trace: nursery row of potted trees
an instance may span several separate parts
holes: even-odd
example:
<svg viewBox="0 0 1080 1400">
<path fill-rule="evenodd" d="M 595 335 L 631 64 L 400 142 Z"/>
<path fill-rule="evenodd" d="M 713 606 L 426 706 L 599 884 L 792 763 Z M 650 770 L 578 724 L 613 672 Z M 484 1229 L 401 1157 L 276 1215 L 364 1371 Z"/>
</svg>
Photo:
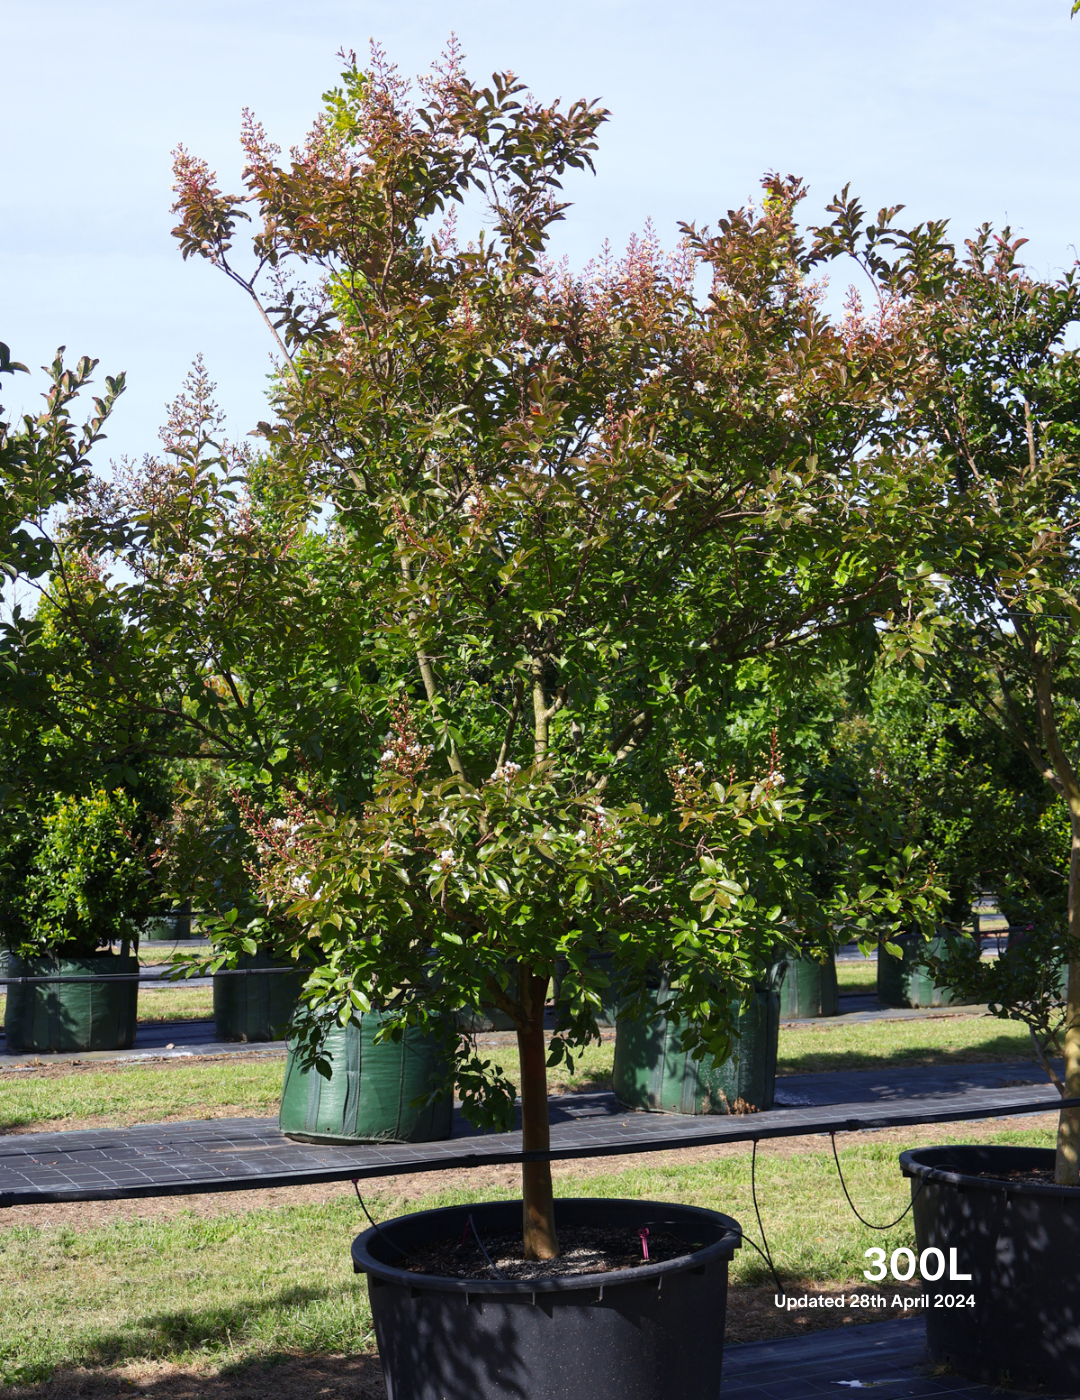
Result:
<svg viewBox="0 0 1080 1400">
<path fill-rule="evenodd" d="M 740 1237 L 729 1217 L 639 1202 L 553 1203 L 546 1072 L 594 1040 L 614 984 L 626 1030 L 616 1069 L 621 1092 L 655 1105 L 730 1106 L 748 1086 L 724 1075 L 746 1025 L 774 1023 L 773 949 L 790 928 L 824 961 L 839 925 L 890 953 L 897 930 L 935 931 L 945 895 L 907 794 L 880 764 L 870 782 L 847 783 L 839 764 L 787 763 L 803 741 L 802 695 L 832 665 L 857 689 L 877 653 L 933 672 L 979 724 L 998 725 L 1067 806 L 1073 828 L 1068 926 L 1054 948 L 1070 969 L 1065 1007 L 1037 992 L 999 1000 L 1007 1014 L 1059 1016 L 1067 1095 L 1080 1095 L 1080 964 L 1073 952 L 1080 869 L 1080 788 L 1055 698 L 1074 675 L 1077 361 L 1062 340 L 1079 315 L 1075 282 L 1037 283 L 1019 268 L 1016 243 L 981 229 L 961 260 L 940 223 L 900 230 L 890 209 L 871 222 L 845 190 L 819 228 L 799 228 L 800 181 L 767 177 L 760 207 L 729 212 L 714 231 L 688 224 L 672 257 L 647 238 L 576 276 L 546 257 L 566 177 L 590 166 L 605 113 L 593 103 L 539 105 L 507 73 L 477 87 L 452 49 L 413 92 L 377 49 L 363 70 L 351 59 L 306 142 L 286 162 L 255 120 L 244 124 L 244 191 L 233 196 L 183 147 L 175 160 L 177 240 L 242 286 L 272 334 L 279 358 L 259 455 L 224 444 L 206 375 L 197 367 L 169 417 L 162 455 L 102 480 L 88 460 L 123 382 L 112 380 L 83 431 L 71 426 L 70 404 L 94 367 L 54 365 L 44 413 L 1 433 L 8 574 L 41 593 L 36 612 L 5 623 L 0 685 L 12 758 L 7 808 L 36 813 L 41 792 L 145 793 L 139 762 L 188 765 L 185 791 L 159 811 L 153 838 L 175 899 L 216 881 L 213 967 L 263 953 L 304 967 L 303 1008 L 294 1021 L 293 1074 L 312 1120 L 354 1081 L 324 1072 L 335 1036 L 357 1058 L 366 1017 L 378 1046 L 436 1037 L 445 1078 L 427 1082 L 432 1121 L 451 1080 L 477 1125 L 508 1126 L 521 1096 L 522 1202 L 391 1223 L 356 1245 L 395 1397 L 615 1394 L 653 1400 L 718 1393 L 727 1262 Z M 521 1223 L 514 1278 L 403 1270 L 403 1252 L 507 1230 L 508 1209 Z M 78 898 L 45 874 L 11 941 L 19 958 L 98 936 Z M 564 1261 L 559 1234 L 590 1226 L 609 1242 L 650 1229 L 662 1255 L 582 1282 Z M 853 259 L 868 279 L 873 310 L 826 316 L 814 277 Z M 494 1009 L 509 1021 L 519 1046 L 516 1085 L 457 1026 Z M 1059 1197 L 1078 1190 L 1080 1114 L 1065 1110 L 1056 1164 Z M 1078 1349 L 1055 1319 L 1047 1362 L 1071 1366 Z M 484 236 L 458 242 L 456 207 L 481 214 Z M 643 1082 L 638 1055 L 665 1063 L 672 1048 L 683 1068 Z M 250 265 L 238 265 L 237 230 L 255 215 Z M 542 1018 L 557 975 L 559 1017 L 549 1037 Z M 56 818 L 74 842 L 86 821 Z M 937 1185 L 916 1202 L 918 1228 Z M 0 374 L 20 371 L 0 346 Z"/>
</svg>

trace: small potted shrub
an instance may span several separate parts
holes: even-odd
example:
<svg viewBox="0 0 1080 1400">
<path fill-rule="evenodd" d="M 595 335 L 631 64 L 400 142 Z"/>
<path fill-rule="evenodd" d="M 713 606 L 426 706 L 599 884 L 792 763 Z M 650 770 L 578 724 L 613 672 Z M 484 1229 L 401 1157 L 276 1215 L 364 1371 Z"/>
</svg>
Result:
<svg viewBox="0 0 1080 1400">
<path fill-rule="evenodd" d="M 432 1096 L 432 1085 L 446 1081 L 452 1056 L 446 1038 L 476 1018 L 466 1016 L 429 1027 L 400 1024 L 394 1015 L 373 1004 L 344 1019 L 313 1013 L 306 1003 L 297 1004 L 306 980 L 321 957 L 321 939 L 298 937 L 299 927 L 284 911 L 311 886 L 307 870 L 315 856 L 315 846 L 304 833 L 311 814 L 297 795 L 286 795 L 279 815 L 268 816 L 248 798 L 236 795 L 237 808 L 254 856 L 246 870 L 257 878 L 265 903 L 257 913 L 230 911 L 216 926 L 225 939 L 235 929 L 243 940 L 227 959 L 231 968 L 292 968 L 291 972 L 273 971 L 255 979 L 222 969 L 214 973 L 215 1016 L 226 997 L 250 1007 L 256 995 L 246 984 L 257 980 L 268 1003 L 276 997 L 276 1032 L 290 1035 L 279 1114 L 280 1130 L 296 1140 L 333 1143 L 431 1141 L 451 1136 L 453 1095 Z M 301 967 L 289 958 L 289 950 L 302 956 Z"/>
<path fill-rule="evenodd" d="M 879 1001 L 886 1007 L 913 1008 L 931 1008 L 973 1004 L 970 997 L 958 990 L 956 981 L 950 976 L 948 965 L 951 958 L 960 955 L 963 944 L 971 944 L 971 952 L 979 948 L 977 941 L 960 933 L 942 931 L 929 940 L 917 933 L 901 935 L 894 941 L 894 953 L 880 952 L 877 964 L 877 988 Z"/>
<path fill-rule="evenodd" d="M 6 889 L 3 934 L 9 953 L 8 976 L 52 980 L 9 983 L 4 1026 L 8 1050 L 21 1052 L 126 1049 L 135 1042 L 139 933 L 154 908 L 157 894 L 147 856 L 145 818 L 134 801 L 122 791 L 100 789 L 83 796 L 58 796 L 40 818 L 39 828 L 23 849 L 20 880 Z"/>
</svg>

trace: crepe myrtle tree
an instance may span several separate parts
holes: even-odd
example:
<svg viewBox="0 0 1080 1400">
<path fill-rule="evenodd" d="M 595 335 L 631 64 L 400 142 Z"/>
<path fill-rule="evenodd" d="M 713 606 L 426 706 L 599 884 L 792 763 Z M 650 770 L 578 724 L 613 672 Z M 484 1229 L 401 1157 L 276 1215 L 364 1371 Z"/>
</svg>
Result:
<svg viewBox="0 0 1080 1400">
<path fill-rule="evenodd" d="M 344 1022 L 376 1006 L 384 1013 L 383 1037 L 399 1036 L 406 1025 L 422 1026 L 445 1040 L 448 1075 L 433 1094 L 458 1086 L 466 1114 L 480 1124 L 506 1129 L 514 1123 L 514 1088 L 497 1064 L 479 1057 L 470 1036 L 454 1033 L 460 1013 L 496 1005 L 518 1028 L 523 1150 L 540 1154 L 549 1150 L 547 1071 L 598 1037 L 596 1021 L 612 979 L 620 986 L 623 1016 L 656 1014 L 648 995 L 661 975 L 670 987 L 667 1014 L 687 1021 L 683 1048 L 723 1058 L 731 1052 L 735 1010 L 761 983 L 791 925 L 825 949 L 838 919 L 878 928 L 932 914 L 938 892 L 918 850 L 867 845 L 868 824 L 847 832 L 850 882 L 834 881 L 823 898 L 805 877 L 804 847 L 815 818 L 772 761 L 757 780 L 710 779 L 702 761 L 678 763 L 669 770 L 670 811 L 652 815 L 635 803 L 605 807 L 595 785 L 579 784 L 548 759 L 523 768 L 508 760 L 478 785 L 437 773 L 404 699 L 396 704 L 372 799 L 359 815 L 342 814 L 309 788 L 275 818 L 246 803 L 245 819 L 259 858 L 252 870 L 271 918 L 282 917 L 297 951 L 319 950 L 305 993 L 311 1015 L 301 1026 L 301 1046 L 318 1069 L 320 1033 L 332 1017 Z M 523 1230 L 527 1257 L 557 1255 L 550 1163 L 540 1158 L 523 1164 Z M 550 977 L 560 963 L 564 968 L 556 1029 L 548 1042 L 542 1020 Z M 591 959 L 601 949 L 610 958 L 605 971 Z"/>
<path fill-rule="evenodd" d="M 1025 241 L 983 225 L 960 252 L 948 241 L 944 224 L 901 232 L 888 218 L 866 225 L 856 201 L 839 200 L 823 242 L 852 252 L 922 332 L 922 387 L 904 413 L 941 464 L 940 527 L 929 535 L 928 561 L 941 581 L 935 603 L 923 616 L 923 635 L 912 655 L 955 700 L 996 730 L 1030 765 L 1067 812 L 1071 831 L 1066 925 L 1046 927 L 998 969 L 980 968 L 975 951 L 938 973 L 993 1003 L 998 1012 L 1027 1021 L 1042 1048 L 1056 1046 L 1065 1056 L 1065 1078 L 1053 1077 L 1066 1097 L 1080 1097 L 1080 778 L 1077 663 L 1080 632 L 1080 496 L 1076 463 L 1080 440 L 1080 355 L 1069 345 L 1080 317 L 1080 285 L 1074 268 L 1055 279 L 1039 279 L 1024 268 L 1018 253 Z M 1061 1113 L 1055 1179 L 1062 1184 L 1080 1184 L 1080 1110 Z M 1052 968 L 1068 962 L 1067 998 L 1061 1017 L 1051 1016 Z"/>
<path fill-rule="evenodd" d="M 687 225 L 677 253 L 665 256 L 650 235 L 574 274 L 546 256 L 566 172 L 590 166 L 604 112 L 592 103 L 540 105 L 510 73 L 473 85 L 453 48 L 415 88 L 375 50 L 365 70 L 352 56 L 305 142 L 285 160 L 250 114 L 243 121 L 244 192 L 224 194 L 206 164 L 182 148 L 175 155 L 177 235 L 185 257 L 202 257 L 240 286 L 269 326 L 281 355 L 270 421 L 260 426 L 286 479 L 332 508 L 379 638 L 373 687 L 390 732 L 371 802 L 312 813 L 319 858 L 292 897 L 325 962 L 307 985 L 310 1005 L 342 1015 L 414 989 L 406 1020 L 437 1006 L 499 1004 L 517 1025 L 527 1151 L 547 1146 L 541 1008 L 558 958 L 570 965 L 570 1029 L 551 1045 L 558 1057 L 592 1029 L 604 974 L 588 971 L 588 954 L 614 931 L 644 1007 L 646 969 L 667 964 L 679 989 L 668 1011 L 687 1015 L 703 1048 L 729 1045 L 732 1002 L 760 975 L 798 876 L 762 833 L 781 830 L 786 801 L 764 766 L 720 781 L 711 828 L 728 831 L 722 859 L 684 832 L 677 790 L 657 774 L 697 763 L 721 773 L 712 713 L 725 681 L 748 657 L 804 652 L 893 610 L 936 499 L 931 469 L 897 414 L 920 349 L 899 317 L 828 319 L 812 274 L 827 255 L 796 227 L 801 183 L 769 176 L 761 207 L 728 212 L 715 232 Z M 524 1182 L 527 1250 L 556 1253 L 547 1165 L 529 1164 Z M 466 1097 L 483 1114 L 501 1101 L 476 1065 Z M 720 881 L 710 898 L 686 902 L 703 877 Z M 480 225 L 468 242 L 457 236 L 457 210 Z M 242 222 L 253 221 L 250 252 L 235 247 Z"/>
</svg>

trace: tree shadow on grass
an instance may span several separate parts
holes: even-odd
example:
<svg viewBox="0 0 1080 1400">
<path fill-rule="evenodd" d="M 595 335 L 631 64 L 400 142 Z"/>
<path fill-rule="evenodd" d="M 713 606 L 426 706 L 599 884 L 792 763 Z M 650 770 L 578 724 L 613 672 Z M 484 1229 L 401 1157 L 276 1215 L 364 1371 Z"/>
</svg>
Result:
<svg viewBox="0 0 1080 1400">
<path fill-rule="evenodd" d="M 362 1353 L 299 1355 L 280 1346 L 254 1359 L 240 1362 L 227 1360 L 231 1346 L 257 1346 L 257 1323 L 262 1317 L 285 1310 L 336 1301 L 346 1290 L 293 1286 L 267 1297 L 239 1299 L 235 1304 L 149 1313 L 112 1332 L 100 1331 L 70 1351 L 67 1365 L 46 1376 L 44 1363 L 26 1367 L 26 1380 L 0 1386 L 0 1400 L 65 1400 L 75 1396 L 95 1400 L 140 1396 L 153 1400 L 202 1400 L 257 1400 L 271 1393 L 279 1400 L 386 1400 L 373 1338 L 366 1337 Z M 191 1352 L 202 1353 L 203 1359 L 191 1359 Z"/>
<path fill-rule="evenodd" d="M 48 1381 L 0 1388 L 0 1400 L 265 1400 L 270 1395 L 276 1400 L 387 1400 L 378 1357 L 372 1353 L 349 1356 L 327 1355 L 302 1356 L 274 1353 L 247 1363 L 225 1367 L 217 1372 L 172 1364 L 148 1363 L 140 1368 L 128 1366 L 122 1374 L 116 1370 L 58 1369 Z"/>
<path fill-rule="evenodd" d="M 777 1074 L 785 1077 L 796 1074 L 925 1067 L 943 1068 L 991 1064 L 1030 1065 L 1032 1072 L 1044 1076 L 1035 1061 L 1026 1057 L 1024 1044 L 1018 1044 L 1016 1037 L 1003 1034 L 973 1047 L 961 1047 L 951 1050 L 931 1045 L 924 1046 L 912 1045 L 898 1048 L 886 1056 L 870 1056 L 860 1051 L 817 1049 L 798 1054 L 784 1055 L 782 1043 Z"/>
<path fill-rule="evenodd" d="M 554 1093 L 610 1092 L 612 1087 L 612 1076 L 609 1068 L 575 1073 L 570 1080 L 553 1088 Z"/>
</svg>

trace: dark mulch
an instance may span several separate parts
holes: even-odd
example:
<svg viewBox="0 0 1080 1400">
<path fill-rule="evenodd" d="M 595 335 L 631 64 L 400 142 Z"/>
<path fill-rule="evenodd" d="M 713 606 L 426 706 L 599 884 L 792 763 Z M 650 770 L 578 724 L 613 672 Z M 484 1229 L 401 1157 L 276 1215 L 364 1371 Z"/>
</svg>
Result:
<svg viewBox="0 0 1080 1400">
<path fill-rule="evenodd" d="M 1022 1167 L 1024 1168 L 997 1169 L 975 1172 L 965 1172 L 960 1168 L 951 1168 L 983 1180 L 1008 1182 L 1022 1184 L 1055 1185 L 1055 1176 L 1053 1167 Z"/>
<path fill-rule="evenodd" d="M 447 1278 L 531 1280 L 619 1271 L 687 1256 L 695 1247 L 665 1231 L 652 1229 L 647 1237 L 648 1261 L 644 1257 L 643 1242 L 636 1230 L 609 1227 L 576 1227 L 559 1230 L 560 1256 L 550 1260 L 524 1260 L 521 1233 L 481 1237 L 482 1247 L 471 1227 L 462 1238 L 434 1242 L 410 1254 L 403 1268 L 412 1272 Z"/>
</svg>

